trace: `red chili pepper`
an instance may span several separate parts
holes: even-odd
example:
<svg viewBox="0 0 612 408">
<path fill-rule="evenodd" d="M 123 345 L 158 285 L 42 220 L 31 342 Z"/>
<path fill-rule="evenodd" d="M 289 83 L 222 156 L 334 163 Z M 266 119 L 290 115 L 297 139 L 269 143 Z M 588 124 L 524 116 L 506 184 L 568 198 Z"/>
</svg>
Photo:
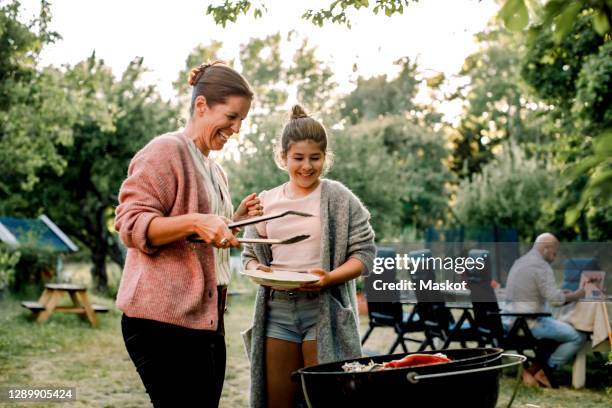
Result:
<svg viewBox="0 0 612 408">
<path fill-rule="evenodd" d="M 444 363 L 452 361 L 442 354 L 410 354 L 399 360 L 395 360 L 385 363 L 384 364 L 384 368 L 397 368 L 414 366 L 421 365 L 426 365 Z"/>
</svg>

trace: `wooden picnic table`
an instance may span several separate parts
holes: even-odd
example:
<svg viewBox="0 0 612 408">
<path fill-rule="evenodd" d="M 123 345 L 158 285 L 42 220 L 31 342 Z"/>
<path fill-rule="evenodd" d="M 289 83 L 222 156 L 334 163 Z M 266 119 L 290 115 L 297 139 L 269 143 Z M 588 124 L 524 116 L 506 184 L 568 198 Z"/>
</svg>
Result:
<svg viewBox="0 0 612 408">
<path fill-rule="evenodd" d="M 109 308 L 105 306 L 90 303 L 86 287 L 80 285 L 61 283 L 51 283 L 45 285 L 45 288 L 38 301 L 26 301 L 22 302 L 22 306 L 32 311 L 35 315 L 38 323 L 45 323 L 51 316 L 54 312 L 73 313 L 78 314 L 83 320 L 87 319 L 93 327 L 98 327 L 98 321 L 95 313 L 103 313 L 108 312 Z M 71 306 L 59 306 L 59 303 L 66 294 L 68 294 L 72 302 Z"/>
</svg>

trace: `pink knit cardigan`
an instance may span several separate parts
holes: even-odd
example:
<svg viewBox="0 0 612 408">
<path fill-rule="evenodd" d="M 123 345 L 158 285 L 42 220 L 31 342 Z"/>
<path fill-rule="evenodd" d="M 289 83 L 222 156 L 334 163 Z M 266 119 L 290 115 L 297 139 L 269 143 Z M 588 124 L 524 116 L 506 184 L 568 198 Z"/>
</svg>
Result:
<svg viewBox="0 0 612 408">
<path fill-rule="evenodd" d="M 116 304 L 127 316 L 155 320 L 195 329 L 216 330 L 218 320 L 216 280 L 212 247 L 201 244 L 191 244 L 183 239 L 158 247 L 151 246 L 146 237 L 149 224 L 155 217 L 181 215 L 194 212 L 209 213 L 208 201 L 199 176 L 194 168 L 185 136 L 180 132 L 161 135 L 155 138 L 136 154 L 129 165 L 128 176 L 121 186 L 115 218 L 115 227 L 128 250 Z"/>
</svg>

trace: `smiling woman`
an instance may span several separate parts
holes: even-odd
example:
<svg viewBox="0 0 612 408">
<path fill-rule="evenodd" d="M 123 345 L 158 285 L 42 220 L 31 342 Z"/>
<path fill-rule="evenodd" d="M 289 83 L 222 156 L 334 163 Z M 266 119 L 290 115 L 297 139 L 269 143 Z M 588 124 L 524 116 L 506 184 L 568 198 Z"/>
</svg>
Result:
<svg viewBox="0 0 612 408">
<path fill-rule="evenodd" d="M 189 81 L 193 88 L 189 121 L 185 129 L 156 137 L 136 154 L 130 164 L 127 178 L 121 186 L 114 224 L 128 250 L 117 300 L 118 307 L 123 311 L 122 330 L 126 347 L 154 406 L 217 406 L 224 380 L 226 351 L 225 346 L 223 316 L 227 286 L 230 280 L 229 247 L 237 247 L 239 243 L 227 225 L 230 221 L 262 214 L 263 208 L 255 194 L 248 195 L 234 212 L 225 173 L 219 164 L 208 157 L 210 151 L 222 149 L 230 136 L 237 134 L 249 111 L 253 94 L 246 80 L 238 73 L 223 63 L 201 64 L 190 72 Z M 189 243 L 186 238 L 194 233 L 209 245 Z"/>
</svg>

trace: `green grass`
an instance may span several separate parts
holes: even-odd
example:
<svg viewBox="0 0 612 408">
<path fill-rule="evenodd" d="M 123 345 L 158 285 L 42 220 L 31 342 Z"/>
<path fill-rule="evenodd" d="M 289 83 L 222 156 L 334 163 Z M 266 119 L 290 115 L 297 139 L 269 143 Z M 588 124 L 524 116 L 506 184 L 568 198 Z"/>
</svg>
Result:
<svg viewBox="0 0 612 408">
<path fill-rule="evenodd" d="M 40 325 L 31 320 L 29 311 L 20 307 L 19 301 L 26 298 L 22 295 L 0 300 L 0 385 L 59 386 L 76 387 L 78 401 L 68 406 L 81 407 L 136 407 L 149 406 L 148 398 L 124 347 L 120 329 L 120 312 L 113 308 L 109 314 L 100 315 L 100 327 L 95 329 L 71 314 L 54 314 L 47 323 Z M 252 318 L 253 288 L 251 284 L 239 278 L 231 288 L 244 293 L 231 297 L 226 317 L 227 349 L 228 356 L 226 378 L 221 403 L 221 407 L 236 408 L 248 406 L 249 369 L 240 332 L 248 327 Z M 553 390 L 520 388 L 514 407 L 538 406 L 543 407 L 607 407 L 611 405 L 612 393 L 607 372 L 603 369 L 601 362 L 591 359 L 588 364 L 587 389 L 574 390 L 568 385 L 571 379 L 569 370 L 560 373 L 561 389 Z M 393 339 L 393 332 L 389 329 L 375 329 L 365 349 L 382 353 L 386 351 Z M 515 379 L 509 371 L 501 378 L 501 393 L 498 406 L 504 407 L 510 397 Z M 95 302 L 113 306 L 113 300 L 94 297 Z M 27 407 L 42 407 L 46 405 L 30 403 Z M 362 329 L 366 327 L 368 321 L 362 317 Z"/>
</svg>

